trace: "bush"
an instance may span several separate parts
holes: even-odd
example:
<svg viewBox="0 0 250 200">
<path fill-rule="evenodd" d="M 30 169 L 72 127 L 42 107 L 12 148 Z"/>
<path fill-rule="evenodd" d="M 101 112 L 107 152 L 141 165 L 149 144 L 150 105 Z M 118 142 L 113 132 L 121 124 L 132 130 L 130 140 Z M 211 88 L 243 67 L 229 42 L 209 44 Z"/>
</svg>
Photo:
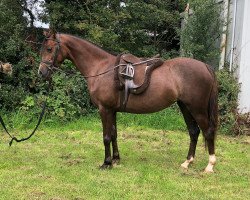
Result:
<svg viewBox="0 0 250 200">
<path fill-rule="evenodd" d="M 22 60 L 15 62 L 17 63 L 12 63 L 13 68 L 13 72 L 12 76 L 8 76 L 3 74 L 0 75 L 0 83 L 1 87 L 0 98 L 0 103 L 1 109 L 7 110 L 9 111 L 13 111 L 17 110 L 20 106 L 20 102 L 24 101 L 25 96 L 29 94 L 31 87 L 33 81 L 34 83 L 35 79 L 35 78 L 32 74 L 32 68 L 29 68 L 31 67 L 27 65 L 26 59 L 20 59 Z"/>
<path fill-rule="evenodd" d="M 91 104 L 86 83 L 83 77 L 77 72 L 71 70 L 71 74 L 67 73 L 70 69 L 74 68 L 71 62 L 66 61 L 61 67 L 62 71 L 57 72 L 52 75 L 53 79 L 52 80 L 52 86 L 51 90 L 48 95 L 44 95 L 47 93 L 48 85 L 43 81 L 38 82 L 36 87 L 40 89 L 37 93 L 28 95 L 22 102 L 21 110 L 26 111 L 30 110 L 37 114 L 41 111 L 36 109 L 38 105 L 42 105 L 47 97 L 47 109 L 49 110 L 49 114 L 53 116 L 57 116 L 64 120 L 69 120 L 80 116 L 84 114 L 91 113 L 94 109 L 93 105 Z"/>
<path fill-rule="evenodd" d="M 219 108 L 220 124 L 220 128 L 223 133 L 231 135 L 236 134 L 239 132 L 235 129 L 238 125 L 237 120 L 238 114 L 237 110 L 238 104 L 238 95 L 240 91 L 240 85 L 238 82 L 237 78 L 235 78 L 231 72 L 229 72 L 226 68 L 217 72 L 217 76 L 219 88 Z"/>
</svg>

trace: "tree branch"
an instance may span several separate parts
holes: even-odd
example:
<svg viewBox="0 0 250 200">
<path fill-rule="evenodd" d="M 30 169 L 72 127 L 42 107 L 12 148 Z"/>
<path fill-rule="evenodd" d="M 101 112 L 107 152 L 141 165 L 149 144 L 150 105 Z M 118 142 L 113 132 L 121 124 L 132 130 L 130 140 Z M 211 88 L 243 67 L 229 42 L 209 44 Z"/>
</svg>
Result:
<svg viewBox="0 0 250 200">
<path fill-rule="evenodd" d="M 23 11 L 27 12 L 30 17 L 30 25 L 32 29 L 34 26 L 34 22 L 36 18 L 35 17 L 31 10 L 28 8 L 28 4 L 26 0 L 24 2 L 23 0 L 24 5 L 23 6 L 21 1 L 17 0 L 17 2 L 19 5 L 23 10 Z M 39 0 L 36 0 L 32 3 L 35 3 Z"/>
</svg>

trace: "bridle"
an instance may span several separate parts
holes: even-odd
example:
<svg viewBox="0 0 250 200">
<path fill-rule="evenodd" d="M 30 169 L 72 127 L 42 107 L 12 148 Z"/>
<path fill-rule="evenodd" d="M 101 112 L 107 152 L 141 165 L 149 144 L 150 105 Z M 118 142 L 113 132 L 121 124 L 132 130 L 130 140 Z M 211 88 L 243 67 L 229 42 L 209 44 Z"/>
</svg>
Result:
<svg viewBox="0 0 250 200">
<path fill-rule="evenodd" d="M 55 42 L 56 42 L 56 48 L 52 57 L 52 60 L 50 61 L 46 60 L 42 60 L 41 63 L 44 63 L 50 72 L 53 73 L 54 71 L 58 69 L 59 68 L 55 66 L 55 62 L 57 58 L 59 52 L 60 46 L 60 35 L 59 33 L 55 35 L 56 37 L 55 39 L 47 38 L 44 39 L 43 44 L 45 40 L 51 40 Z M 57 36 L 58 34 L 58 38 Z"/>
</svg>

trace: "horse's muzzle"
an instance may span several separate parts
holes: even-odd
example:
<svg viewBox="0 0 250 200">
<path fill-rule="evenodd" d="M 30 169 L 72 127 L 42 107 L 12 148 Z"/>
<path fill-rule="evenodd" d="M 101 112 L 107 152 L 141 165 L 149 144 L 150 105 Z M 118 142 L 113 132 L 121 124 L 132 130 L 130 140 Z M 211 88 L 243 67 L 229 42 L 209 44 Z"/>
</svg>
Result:
<svg viewBox="0 0 250 200">
<path fill-rule="evenodd" d="M 51 73 L 47 66 L 46 66 L 42 64 L 40 64 L 38 71 L 38 75 L 40 75 L 45 79 L 49 79 L 51 75 Z"/>
</svg>

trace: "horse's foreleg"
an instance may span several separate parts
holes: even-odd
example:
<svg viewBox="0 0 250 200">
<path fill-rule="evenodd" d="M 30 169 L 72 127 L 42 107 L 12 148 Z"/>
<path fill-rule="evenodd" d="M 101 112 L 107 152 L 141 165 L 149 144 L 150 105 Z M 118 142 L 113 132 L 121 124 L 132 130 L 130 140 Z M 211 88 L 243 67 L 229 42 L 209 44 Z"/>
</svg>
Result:
<svg viewBox="0 0 250 200">
<path fill-rule="evenodd" d="M 113 121 L 112 132 L 111 136 L 112 144 L 113 154 L 112 163 L 114 164 L 118 164 L 120 160 L 119 152 L 118 148 L 117 139 L 117 132 L 116 117 L 116 113 L 115 111 Z"/>
<path fill-rule="evenodd" d="M 103 108 L 99 110 L 102 122 L 103 130 L 103 141 L 105 149 L 105 156 L 103 166 L 102 164 L 101 169 L 104 169 L 112 166 L 112 161 L 110 144 L 112 139 L 113 126 L 113 122 L 115 117 L 114 116 L 114 112 L 110 110 Z"/>
</svg>

